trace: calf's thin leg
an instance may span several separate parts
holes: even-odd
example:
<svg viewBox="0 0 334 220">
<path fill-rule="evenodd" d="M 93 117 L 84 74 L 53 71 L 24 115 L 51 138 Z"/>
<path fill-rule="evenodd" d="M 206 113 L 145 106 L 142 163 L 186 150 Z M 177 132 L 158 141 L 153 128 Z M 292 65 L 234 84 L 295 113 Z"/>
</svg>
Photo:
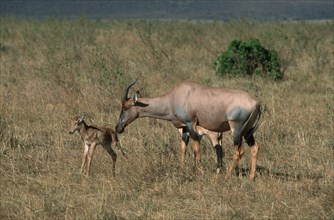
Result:
<svg viewBox="0 0 334 220">
<path fill-rule="evenodd" d="M 111 163 L 113 163 L 112 166 L 113 166 L 112 169 L 113 176 L 115 177 L 115 172 L 116 168 L 114 167 L 116 167 L 117 155 L 113 149 L 112 150 L 111 144 L 103 144 L 103 147 L 106 149 L 108 153 L 111 157 L 113 162 Z"/>
<path fill-rule="evenodd" d="M 90 175 L 89 174 L 90 167 L 92 159 L 96 145 L 96 143 L 92 143 L 90 147 L 90 149 L 88 157 L 88 163 L 87 167 L 86 176 Z"/>
<path fill-rule="evenodd" d="M 84 146 L 84 152 L 82 158 L 82 162 L 80 172 L 81 173 L 83 172 L 84 166 L 86 162 L 87 156 L 89 150 L 89 146 L 90 145 L 86 144 Z"/>
</svg>

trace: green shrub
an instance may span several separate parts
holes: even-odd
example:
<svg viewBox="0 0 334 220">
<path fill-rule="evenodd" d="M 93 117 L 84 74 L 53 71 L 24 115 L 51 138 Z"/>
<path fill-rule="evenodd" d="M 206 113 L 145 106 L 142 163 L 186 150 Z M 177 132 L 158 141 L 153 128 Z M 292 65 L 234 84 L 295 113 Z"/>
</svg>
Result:
<svg viewBox="0 0 334 220">
<path fill-rule="evenodd" d="M 236 40 L 231 41 L 227 51 L 220 54 L 216 60 L 213 65 L 218 76 L 219 75 L 225 75 L 223 74 L 238 76 L 243 76 L 257 74 L 255 75 L 267 76 L 275 80 L 279 80 L 283 79 L 283 73 L 280 69 L 281 66 L 279 60 L 277 52 L 274 50 L 269 50 L 263 47 L 260 43 L 258 39 L 251 39 L 246 41 Z"/>
</svg>

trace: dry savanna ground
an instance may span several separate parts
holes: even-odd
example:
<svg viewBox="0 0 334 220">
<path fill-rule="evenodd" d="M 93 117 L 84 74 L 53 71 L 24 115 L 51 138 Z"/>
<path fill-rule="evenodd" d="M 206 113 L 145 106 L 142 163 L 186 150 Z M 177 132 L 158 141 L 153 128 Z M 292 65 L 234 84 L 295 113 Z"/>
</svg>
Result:
<svg viewBox="0 0 334 220">
<path fill-rule="evenodd" d="M 246 21 L 214 22 L 139 21 L 71 20 L 23 20 L 7 17 L 0 17 L 0 63 L 1 67 L 0 78 L 0 219 L 334 219 L 334 161 L 334 128 L 333 51 L 333 21 L 305 22 L 250 22 Z M 91 175 L 87 177 L 79 173 L 83 146 L 78 134 L 68 135 L 70 118 L 76 115 L 86 115 L 86 123 L 114 127 L 118 119 L 122 95 L 125 85 L 134 78 L 140 78 L 129 94 L 139 89 L 143 98 L 162 95 L 184 80 L 189 80 L 205 85 L 243 89 L 259 99 L 264 107 L 260 126 L 255 135 L 260 145 L 256 180 L 252 183 L 248 177 L 250 162 L 250 149 L 246 147 L 246 154 L 240 162 L 241 174 L 225 179 L 225 173 L 215 174 L 216 157 L 208 139 L 204 137 L 201 146 L 203 174 L 193 170 L 193 156 L 190 146 L 187 152 L 185 169 L 181 170 L 178 161 L 178 148 L 181 138 L 170 122 L 146 118 L 139 119 L 132 123 L 120 137 L 122 146 L 128 151 L 128 161 L 119 154 L 116 170 L 116 179 L 112 175 L 112 161 L 102 147 L 97 147 L 91 168 Z M 265 47 L 278 50 L 285 73 L 285 80 L 278 82 L 257 77 L 241 78 L 217 77 L 211 65 L 219 53 L 226 50 L 230 40 L 257 38 Z M 233 146 L 231 134 L 227 132 L 224 136 L 223 145 L 226 150 L 225 163 L 229 164 L 232 160 Z"/>
</svg>

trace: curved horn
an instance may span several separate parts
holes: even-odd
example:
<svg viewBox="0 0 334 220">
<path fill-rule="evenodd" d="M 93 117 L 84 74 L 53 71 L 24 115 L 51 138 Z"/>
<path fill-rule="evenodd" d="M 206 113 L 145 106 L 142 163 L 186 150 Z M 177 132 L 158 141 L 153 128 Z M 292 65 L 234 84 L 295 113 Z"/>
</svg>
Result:
<svg viewBox="0 0 334 220">
<path fill-rule="evenodd" d="M 128 93 L 130 88 L 136 83 L 138 79 L 135 80 L 129 84 L 127 86 L 124 91 L 124 94 L 123 99 L 126 100 L 128 99 Z"/>
</svg>

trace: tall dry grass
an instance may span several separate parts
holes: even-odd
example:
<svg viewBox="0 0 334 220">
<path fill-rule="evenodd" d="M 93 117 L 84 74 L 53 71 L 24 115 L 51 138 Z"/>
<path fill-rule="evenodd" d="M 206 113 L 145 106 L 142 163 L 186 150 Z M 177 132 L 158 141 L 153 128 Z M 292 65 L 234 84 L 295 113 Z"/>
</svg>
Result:
<svg viewBox="0 0 334 220">
<path fill-rule="evenodd" d="M 315 22 L 259 22 L 233 21 L 224 23 L 216 22 L 167 22 L 80 20 L 23 20 L 5 17 L 0 17 L 0 66 L 0 177 L 0 219 L 334 219 L 333 164 L 334 147 L 333 59 L 333 21 Z M 264 112 L 260 127 L 255 135 L 260 144 L 257 178 L 255 182 L 250 182 L 247 176 L 250 150 L 246 148 L 245 158 L 241 160 L 242 175 L 225 179 L 224 174 L 216 175 L 214 171 L 216 155 L 205 137 L 202 142 L 202 165 L 205 172 L 201 175 L 193 171 L 193 156 L 189 148 L 184 171 L 180 169 L 178 163 L 178 148 L 180 137 L 176 129 L 168 122 L 145 118 L 134 121 L 121 136 L 122 146 L 127 149 L 130 160 L 124 160 L 119 153 L 116 171 L 117 179 L 112 178 L 111 160 L 102 147 L 97 148 L 93 161 L 91 177 L 79 174 L 83 146 L 79 136 L 68 135 L 69 121 L 74 114 L 85 114 L 88 123 L 114 127 L 118 118 L 120 107 L 120 99 L 125 85 L 134 78 L 140 78 L 134 89 L 140 90 L 143 97 L 151 97 L 161 95 L 184 80 L 190 80 L 206 85 L 244 89 L 258 98 L 264 104 Z M 279 51 L 285 69 L 285 81 L 277 83 L 259 78 L 221 78 L 216 76 L 211 66 L 218 53 L 226 49 L 232 39 L 258 38 L 264 46 Z M 226 164 L 231 163 L 233 147 L 231 135 L 226 132 L 223 143 L 227 151 L 225 160 Z"/>
</svg>

